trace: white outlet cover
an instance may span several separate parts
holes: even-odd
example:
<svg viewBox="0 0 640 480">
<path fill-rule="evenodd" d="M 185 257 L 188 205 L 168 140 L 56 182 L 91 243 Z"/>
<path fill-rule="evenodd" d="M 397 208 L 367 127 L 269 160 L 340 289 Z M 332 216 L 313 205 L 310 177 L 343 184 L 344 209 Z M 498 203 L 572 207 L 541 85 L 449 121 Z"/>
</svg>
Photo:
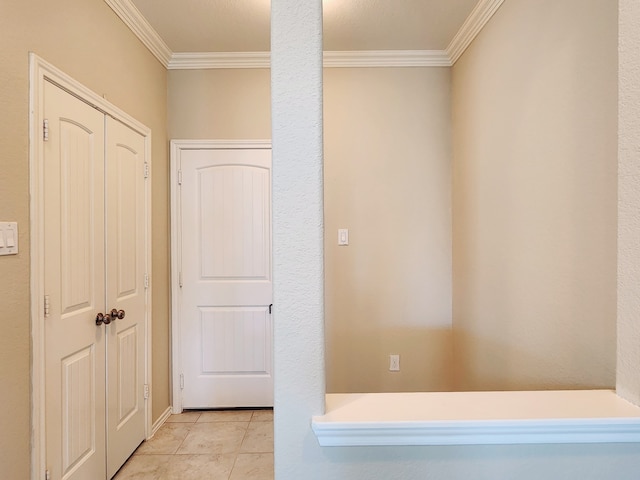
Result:
<svg viewBox="0 0 640 480">
<path fill-rule="evenodd" d="M 389 356 L 390 362 L 389 370 L 392 371 L 400 371 L 400 366 L 399 362 L 400 360 L 399 355 L 393 355 L 393 354 Z"/>
</svg>

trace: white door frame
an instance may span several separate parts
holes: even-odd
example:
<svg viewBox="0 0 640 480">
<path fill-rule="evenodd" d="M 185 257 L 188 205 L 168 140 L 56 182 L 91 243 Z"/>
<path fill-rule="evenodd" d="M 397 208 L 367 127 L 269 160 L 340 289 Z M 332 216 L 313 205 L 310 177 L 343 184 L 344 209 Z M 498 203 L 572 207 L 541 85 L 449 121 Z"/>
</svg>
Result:
<svg viewBox="0 0 640 480">
<path fill-rule="evenodd" d="M 179 183 L 180 179 L 179 166 L 182 151 L 191 150 L 246 149 L 271 149 L 271 140 L 171 140 L 170 176 L 171 188 L 171 300 L 172 307 L 171 326 L 172 374 L 172 413 L 177 414 L 182 413 L 183 408 L 182 393 L 180 377 L 182 371 L 181 348 L 181 323 L 180 319 L 181 303 L 181 239 L 180 194 Z"/>
<path fill-rule="evenodd" d="M 45 359 L 44 274 L 44 229 L 43 168 L 44 158 L 42 144 L 44 113 L 44 83 L 49 81 L 104 113 L 123 123 L 140 134 L 145 138 L 145 163 L 151 166 L 151 130 L 80 83 L 33 53 L 30 53 L 30 118 L 29 122 L 30 200 L 30 281 L 31 303 L 30 311 L 31 337 L 31 480 L 40 480 L 45 477 L 46 465 L 45 410 Z M 151 372 L 151 311 L 152 285 L 147 291 L 147 301 L 145 315 L 145 384 L 150 384 Z M 151 184 L 150 179 L 146 182 L 145 205 L 146 219 L 145 224 L 146 240 L 146 273 L 151 277 Z M 145 434 L 148 439 L 152 432 L 151 391 L 145 405 Z"/>
</svg>

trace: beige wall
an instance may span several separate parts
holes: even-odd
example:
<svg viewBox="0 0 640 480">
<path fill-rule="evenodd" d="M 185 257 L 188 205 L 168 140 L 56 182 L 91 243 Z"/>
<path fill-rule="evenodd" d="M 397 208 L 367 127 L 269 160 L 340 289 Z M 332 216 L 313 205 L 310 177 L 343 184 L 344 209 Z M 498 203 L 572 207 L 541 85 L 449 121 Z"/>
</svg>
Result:
<svg viewBox="0 0 640 480">
<path fill-rule="evenodd" d="M 450 74 L 447 68 L 324 69 L 324 158 L 326 379 L 328 392 L 361 392 L 446 390 L 450 388 L 451 340 L 451 190 Z M 337 246 L 338 228 L 349 228 L 349 246 Z M 389 354 L 400 354 L 401 372 L 389 372 Z"/>
<path fill-rule="evenodd" d="M 399 68 L 395 69 L 324 69 L 325 156 L 325 292 L 327 359 L 327 389 L 332 392 L 432 390 L 450 389 L 451 340 L 450 96 L 449 69 Z M 216 139 L 270 138 L 270 78 L 268 69 L 169 71 L 169 137 L 185 139 L 210 138 Z M 337 228 L 350 228 L 350 246 L 337 248 Z M 388 355 L 401 354 L 401 373 L 388 372 Z"/>
<path fill-rule="evenodd" d="M 243 69 L 231 70 L 215 69 L 213 70 L 171 70 L 168 74 L 168 134 L 170 139 L 271 139 L 270 104 L 270 69 Z"/>
<path fill-rule="evenodd" d="M 61 0 L 56 2 L 36 1 L 4 1 L 0 7 L 0 195 L 0 220 L 20 223 L 19 256 L 0 257 L 0 304 L 2 308 L 2 334 L 0 338 L 0 377 L 2 384 L 0 423 L 0 479 L 29 479 L 30 382 L 29 211 L 28 127 L 29 71 L 28 52 L 33 51 L 147 125 L 153 130 L 153 242 L 154 254 L 153 275 L 154 293 L 154 400 L 153 411 L 155 419 L 169 404 L 167 347 L 168 329 L 167 167 L 166 154 L 166 74 L 164 69 L 136 39 L 102 0 Z"/>
<path fill-rule="evenodd" d="M 617 2 L 606 0 L 518 0 L 505 3 L 452 70 L 453 107 L 454 349 L 457 390 L 615 387 L 616 343 L 616 260 Z"/>
</svg>

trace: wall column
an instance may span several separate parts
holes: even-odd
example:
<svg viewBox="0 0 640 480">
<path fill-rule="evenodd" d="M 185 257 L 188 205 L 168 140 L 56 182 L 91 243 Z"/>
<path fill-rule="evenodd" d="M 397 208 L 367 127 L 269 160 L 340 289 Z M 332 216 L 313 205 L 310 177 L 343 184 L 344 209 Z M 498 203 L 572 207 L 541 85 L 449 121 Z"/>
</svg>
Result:
<svg viewBox="0 0 640 480">
<path fill-rule="evenodd" d="M 324 314 L 322 114 L 322 0 L 272 0 L 271 51 L 273 174 L 274 344 L 275 380 L 275 473 L 278 480 L 311 479 L 321 454 L 316 438 L 310 427 L 311 416 L 323 413 L 325 389 L 324 372 Z"/>
<path fill-rule="evenodd" d="M 635 0 L 619 0 L 619 55 L 618 188 L 618 303 L 617 326 L 617 391 L 619 395 L 635 404 L 640 405 L 640 215 L 640 89 L 640 4 Z"/>
</svg>

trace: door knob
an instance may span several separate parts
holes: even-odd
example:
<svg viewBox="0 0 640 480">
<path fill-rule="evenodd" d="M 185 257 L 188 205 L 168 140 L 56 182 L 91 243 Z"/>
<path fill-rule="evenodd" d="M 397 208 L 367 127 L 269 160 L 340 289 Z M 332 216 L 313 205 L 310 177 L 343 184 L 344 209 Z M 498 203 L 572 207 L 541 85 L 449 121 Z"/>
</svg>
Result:
<svg viewBox="0 0 640 480">
<path fill-rule="evenodd" d="M 99 326 L 103 324 L 107 325 L 116 320 L 117 319 L 124 319 L 126 311 L 122 310 L 112 309 L 110 313 L 105 314 L 101 313 L 98 313 L 95 320 L 96 325 Z"/>
<path fill-rule="evenodd" d="M 99 326 L 103 324 L 108 324 L 111 322 L 111 318 L 109 314 L 98 313 L 95 320 L 96 325 Z"/>
</svg>

